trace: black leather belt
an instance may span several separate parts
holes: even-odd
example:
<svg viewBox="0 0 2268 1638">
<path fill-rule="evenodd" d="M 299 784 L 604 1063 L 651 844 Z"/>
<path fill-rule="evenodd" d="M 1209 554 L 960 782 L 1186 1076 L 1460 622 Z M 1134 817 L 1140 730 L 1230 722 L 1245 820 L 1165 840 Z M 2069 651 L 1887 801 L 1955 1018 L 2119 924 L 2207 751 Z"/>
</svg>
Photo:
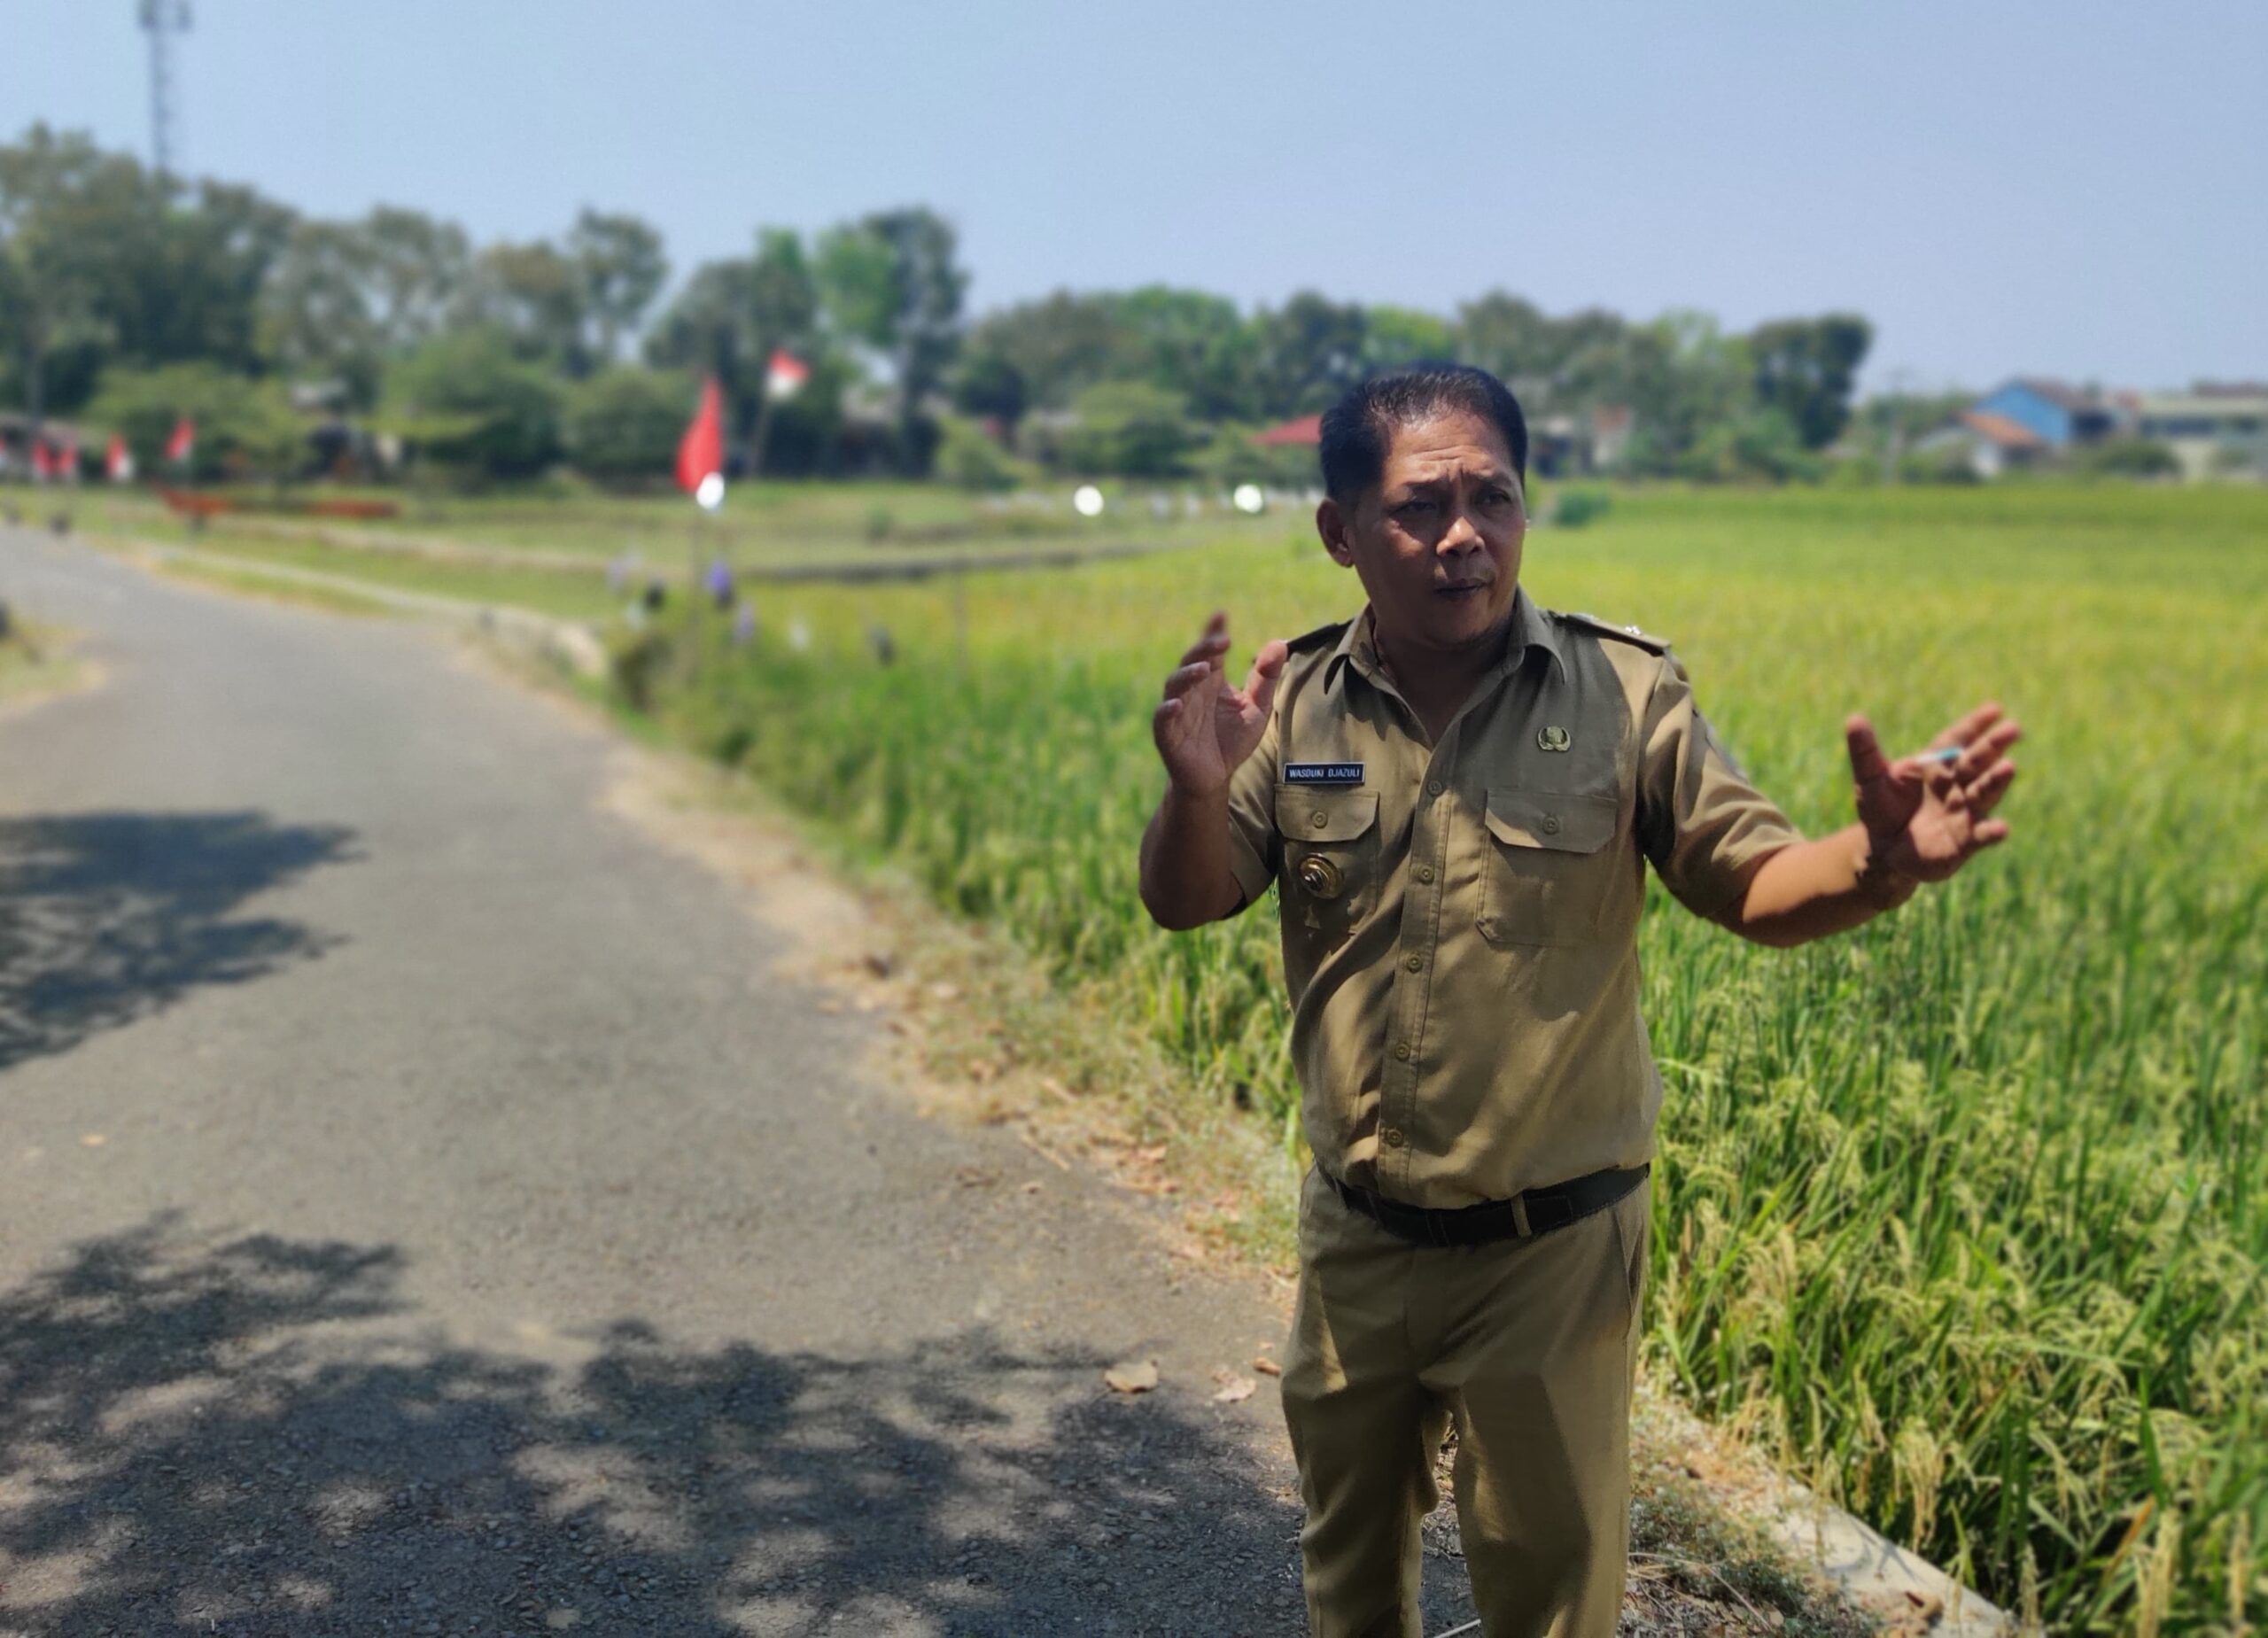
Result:
<svg viewBox="0 0 2268 1638">
<path fill-rule="evenodd" d="M 1641 1184 L 1649 1175 L 1650 1165 L 1597 1172 L 1557 1184 L 1529 1190 L 1512 1199 L 1455 1208 L 1425 1208 L 1395 1201 L 1321 1171 L 1322 1175 L 1349 1208 L 1369 1217 L 1391 1233 L 1417 1244 L 1444 1247 L 1477 1246 L 1511 1238 L 1525 1240 L 1567 1225 L 1613 1205 Z"/>
</svg>

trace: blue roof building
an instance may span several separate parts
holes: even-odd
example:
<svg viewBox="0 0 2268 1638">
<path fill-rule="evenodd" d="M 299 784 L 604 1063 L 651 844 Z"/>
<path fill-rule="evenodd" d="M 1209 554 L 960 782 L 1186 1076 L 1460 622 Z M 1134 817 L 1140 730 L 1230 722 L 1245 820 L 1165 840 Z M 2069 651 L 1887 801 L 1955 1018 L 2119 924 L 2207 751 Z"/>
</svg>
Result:
<svg viewBox="0 0 2268 1638">
<path fill-rule="evenodd" d="M 2014 378 L 1975 403 L 1970 408 L 1978 414 L 2005 417 L 2056 449 L 2093 442 L 2115 431 L 2119 418 L 2114 408 L 2095 393 L 2084 392 L 2058 382 L 2035 378 Z"/>
</svg>

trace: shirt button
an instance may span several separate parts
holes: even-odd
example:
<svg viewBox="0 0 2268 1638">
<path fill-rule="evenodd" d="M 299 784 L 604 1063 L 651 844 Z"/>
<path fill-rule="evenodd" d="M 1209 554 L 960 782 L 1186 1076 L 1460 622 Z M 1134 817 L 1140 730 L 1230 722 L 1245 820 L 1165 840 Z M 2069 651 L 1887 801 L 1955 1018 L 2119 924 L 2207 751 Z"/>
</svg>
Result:
<svg viewBox="0 0 2268 1638">
<path fill-rule="evenodd" d="M 1434 870 L 1429 866 L 1419 866 L 1415 873 L 1418 880 L 1422 883 L 1431 883 L 1434 879 Z"/>
<path fill-rule="evenodd" d="M 1394 1057 L 1401 1061 L 1407 1061 L 1412 1057 L 1412 1048 L 1409 1043 L 1403 1042 L 1396 1044 L 1394 1048 Z"/>
<path fill-rule="evenodd" d="M 1312 825 L 1318 829 L 1324 827 L 1328 822 L 1328 815 L 1323 811 L 1315 811 L 1312 816 Z"/>
<path fill-rule="evenodd" d="M 1401 1129 L 1389 1127 L 1386 1129 L 1382 1134 L 1383 1140 L 1387 1146 L 1396 1148 L 1402 1146 L 1406 1138 Z"/>
<path fill-rule="evenodd" d="M 1438 796 L 1442 794 L 1445 788 L 1441 781 L 1436 780 L 1428 781 L 1426 788 L 1427 795 L 1434 796 Z"/>
<path fill-rule="evenodd" d="M 1546 835 L 1557 835 L 1561 828 L 1560 819 L 1554 814 L 1545 814 L 1541 820 L 1541 828 Z"/>
<path fill-rule="evenodd" d="M 1421 971 L 1423 966 L 1423 960 L 1421 957 L 1415 955 L 1410 955 L 1407 959 L 1405 964 L 1409 971 L 1415 973 Z"/>
</svg>

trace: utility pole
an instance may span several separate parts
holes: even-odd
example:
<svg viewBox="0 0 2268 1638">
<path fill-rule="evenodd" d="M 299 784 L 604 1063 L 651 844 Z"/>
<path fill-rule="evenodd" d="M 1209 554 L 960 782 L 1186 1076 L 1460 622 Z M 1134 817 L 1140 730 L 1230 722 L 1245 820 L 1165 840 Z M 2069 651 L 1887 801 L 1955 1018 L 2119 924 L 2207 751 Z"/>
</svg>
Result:
<svg viewBox="0 0 2268 1638">
<path fill-rule="evenodd" d="M 171 175 L 175 157 L 176 103 L 174 78 L 174 37 L 189 31 L 191 19 L 189 0 L 139 0 L 139 23 L 150 38 L 151 141 L 152 169 L 160 177 Z"/>
<path fill-rule="evenodd" d="M 1882 457 L 1881 482 L 1887 486 L 1899 482 L 1904 453 L 1905 434 L 1904 417 L 1907 384 L 1913 378 L 1912 372 L 1903 368 L 1891 370 L 1889 379 L 1889 393 L 1884 401 L 1885 409 Z"/>
</svg>

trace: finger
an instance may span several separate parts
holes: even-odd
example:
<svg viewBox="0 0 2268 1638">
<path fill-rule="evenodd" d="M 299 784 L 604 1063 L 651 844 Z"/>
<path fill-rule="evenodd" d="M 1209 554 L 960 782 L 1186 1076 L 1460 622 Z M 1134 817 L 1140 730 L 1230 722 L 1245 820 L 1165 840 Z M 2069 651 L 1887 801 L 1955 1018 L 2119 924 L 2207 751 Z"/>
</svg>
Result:
<svg viewBox="0 0 2268 1638">
<path fill-rule="evenodd" d="M 1982 777 L 1968 788 L 1970 810 L 1979 817 L 1989 814 L 1998 804 L 2016 776 L 2016 766 L 2010 761 L 2004 760 L 1997 764 Z"/>
<path fill-rule="evenodd" d="M 1217 633 L 1209 633 L 1184 652 L 1179 664 L 1185 665 L 1201 661 L 1209 662 L 1216 661 L 1226 652 L 1229 643 L 1228 634 L 1224 631 Z"/>
<path fill-rule="evenodd" d="M 1264 644 L 1255 657 L 1245 686 L 1245 692 L 1257 713 L 1265 715 L 1271 710 L 1277 689 L 1288 656 L 1288 646 L 1279 639 Z"/>
<path fill-rule="evenodd" d="M 1952 765 L 1956 775 L 1964 784 L 1972 784 L 2000 760 L 2022 737 L 2021 726 L 2011 720 L 2002 720 L 1967 744 L 1961 755 Z"/>
<path fill-rule="evenodd" d="M 1977 825 L 1971 834 L 1969 854 L 1998 844 L 2006 840 L 2010 833 L 2006 820 L 1992 819 Z"/>
<path fill-rule="evenodd" d="M 1882 752 L 1876 735 L 1867 718 L 1857 713 L 1845 719 L 1846 743 L 1855 782 L 1861 787 L 1889 777 L 1891 770 Z"/>
<path fill-rule="evenodd" d="M 1934 750 L 1957 745 L 1965 746 L 1989 728 L 2003 714 L 1997 702 L 1986 702 L 1974 709 L 1939 734 L 1930 741 L 1927 749 Z"/>
<path fill-rule="evenodd" d="M 1165 683 L 1164 695 L 1169 699 L 1181 697 L 1198 688 L 1215 675 L 1212 666 L 1201 660 L 1181 667 L 1169 674 Z"/>
</svg>

